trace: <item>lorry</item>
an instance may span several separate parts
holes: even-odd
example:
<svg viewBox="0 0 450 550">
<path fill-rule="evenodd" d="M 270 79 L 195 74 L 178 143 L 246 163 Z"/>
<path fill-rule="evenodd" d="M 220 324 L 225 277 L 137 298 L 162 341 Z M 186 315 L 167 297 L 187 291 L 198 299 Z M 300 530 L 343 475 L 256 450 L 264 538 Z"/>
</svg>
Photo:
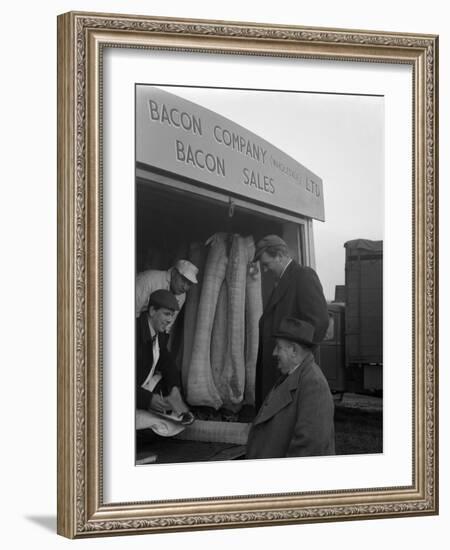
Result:
<svg viewBox="0 0 450 550">
<path fill-rule="evenodd" d="M 383 241 L 376 241 L 365 239 L 354 239 L 345 243 L 345 285 L 336 287 L 335 300 L 328 304 L 330 322 L 326 336 L 320 347 L 320 365 L 329 383 L 331 390 L 336 393 L 352 392 L 365 393 L 381 393 L 383 386 Z"/>
</svg>

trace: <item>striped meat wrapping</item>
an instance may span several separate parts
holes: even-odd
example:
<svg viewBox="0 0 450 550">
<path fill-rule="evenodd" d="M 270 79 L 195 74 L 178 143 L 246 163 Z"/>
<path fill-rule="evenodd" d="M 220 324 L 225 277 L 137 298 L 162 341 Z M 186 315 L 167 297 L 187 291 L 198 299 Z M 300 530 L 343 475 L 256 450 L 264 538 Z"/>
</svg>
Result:
<svg viewBox="0 0 450 550">
<path fill-rule="evenodd" d="M 218 409 L 222 406 L 222 400 L 214 383 L 212 372 L 210 351 L 212 330 L 219 293 L 227 270 L 226 235 L 220 232 L 208 240 L 209 250 L 204 272 L 203 281 L 198 309 L 187 383 L 187 402 L 193 406 L 208 406 Z"/>
<path fill-rule="evenodd" d="M 184 310 L 183 340 L 181 377 L 183 389 L 187 389 L 189 370 L 193 345 L 200 294 L 204 269 L 206 251 L 204 245 L 199 242 L 195 242 L 190 245 L 189 260 L 199 269 L 198 274 L 198 284 L 192 286 L 187 295 Z"/>
<path fill-rule="evenodd" d="M 227 351 L 228 317 L 228 293 L 227 282 L 225 279 L 221 286 L 216 308 L 212 332 L 211 345 L 211 366 L 214 381 L 222 400 L 227 396 L 222 384 L 222 377 L 225 359 L 225 355 Z"/>
<path fill-rule="evenodd" d="M 233 235 L 232 244 L 226 274 L 226 280 L 228 292 L 228 320 L 227 347 L 220 385 L 224 395 L 222 399 L 225 407 L 235 409 L 242 404 L 245 386 L 245 360 L 244 353 L 245 331 L 245 298 L 247 255 L 245 239 L 238 235 Z"/>
</svg>

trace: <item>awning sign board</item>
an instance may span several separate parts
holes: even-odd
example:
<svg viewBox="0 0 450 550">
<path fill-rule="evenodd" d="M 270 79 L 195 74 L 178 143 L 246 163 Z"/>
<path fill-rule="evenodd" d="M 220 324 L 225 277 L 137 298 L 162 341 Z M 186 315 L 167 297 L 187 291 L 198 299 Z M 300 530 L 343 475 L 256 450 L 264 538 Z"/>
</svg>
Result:
<svg viewBox="0 0 450 550">
<path fill-rule="evenodd" d="M 137 85 L 136 90 L 136 161 L 170 173 L 198 181 L 205 185 L 299 215 L 324 221 L 324 205 L 322 180 L 304 166 L 262 138 L 230 120 L 204 107 L 153 86 Z"/>
</svg>

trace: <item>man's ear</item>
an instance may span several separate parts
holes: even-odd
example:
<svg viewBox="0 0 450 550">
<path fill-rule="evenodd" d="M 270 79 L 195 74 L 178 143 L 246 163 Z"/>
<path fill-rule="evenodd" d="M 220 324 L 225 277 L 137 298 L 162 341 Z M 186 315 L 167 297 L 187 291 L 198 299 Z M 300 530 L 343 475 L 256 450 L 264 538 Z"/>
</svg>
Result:
<svg viewBox="0 0 450 550">
<path fill-rule="evenodd" d="M 292 346 L 292 348 L 295 354 L 297 355 L 300 351 L 301 347 L 296 343 L 295 342 L 291 342 Z"/>
</svg>

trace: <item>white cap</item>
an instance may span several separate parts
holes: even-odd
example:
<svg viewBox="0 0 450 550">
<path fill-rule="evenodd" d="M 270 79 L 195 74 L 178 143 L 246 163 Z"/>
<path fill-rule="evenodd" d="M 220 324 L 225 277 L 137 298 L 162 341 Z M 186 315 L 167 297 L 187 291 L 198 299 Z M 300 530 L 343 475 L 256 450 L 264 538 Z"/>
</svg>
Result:
<svg viewBox="0 0 450 550">
<path fill-rule="evenodd" d="M 178 260 L 174 266 L 180 274 L 192 283 L 196 284 L 198 283 L 197 276 L 199 270 L 195 265 L 190 262 L 186 260 Z"/>
</svg>

